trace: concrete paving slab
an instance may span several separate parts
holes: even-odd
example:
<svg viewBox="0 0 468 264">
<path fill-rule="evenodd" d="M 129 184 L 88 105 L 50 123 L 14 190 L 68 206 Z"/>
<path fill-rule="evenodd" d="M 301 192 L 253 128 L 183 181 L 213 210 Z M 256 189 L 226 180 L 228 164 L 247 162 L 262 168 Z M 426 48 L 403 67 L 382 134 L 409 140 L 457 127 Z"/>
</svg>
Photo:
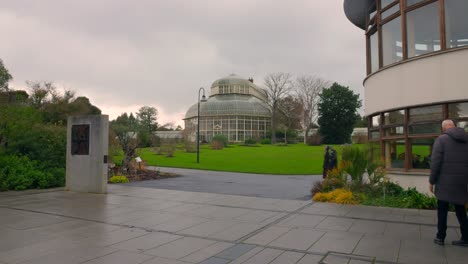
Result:
<svg viewBox="0 0 468 264">
<path fill-rule="evenodd" d="M 192 263 L 199 263 L 206 260 L 231 247 L 235 245 L 231 243 L 222 242 L 218 242 L 216 243 L 211 245 L 198 251 L 191 254 L 181 259 L 183 261 L 184 261 Z"/>
<path fill-rule="evenodd" d="M 444 249 L 445 248 L 435 244 L 430 240 L 402 240 L 401 247 L 398 258 L 398 262 L 403 263 L 425 263 L 429 264 L 436 263 L 438 264 L 447 262 Z"/>
<path fill-rule="evenodd" d="M 324 256 L 316 255 L 306 254 L 303 258 L 298 261 L 297 264 L 318 264 L 319 262 L 323 257 Z"/>
<path fill-rule="evenodd" d="M 88 247 L 84 246 L 82 247 L 76 247 L 72 249 L 51 253 L 40 257 L 33 258 L 30 260 L 25 262 L 21 262 L 21 264 L 61 264 L 65 263 L 70 264 L 77 264 L 81 263 L 104 256 L 112 253 L 118 251 L 118 249 L 107 247 Z"/>
<path fill-rule="evenodd" d="M 267 264 L 271 262 L 283 253 L 285 251 L 275 249 L 271 249 L 267 248 L 255 255 L 251 258 L 244 262 L 242 263 L 245 264 Z"/>
<path fill-rule="evenodd" d="M 328 232 L 324 235 L 308 249 L 308 251 L 322 253 L 326 253 L 329 251 L 337 252 L 346 253 L 350 254 L 356 247 L 358 243 L 363 236 L 363 234 L 359 233 L 332 231 L 333 232 Z"/>
<path fill-rule="evenodd" d="M 298 262 L 305 254 L 296 252 L 295 252 L 288 251 L 284 252 L 271 262 L 268 264 L 294 264 Z"/>
<path fill-rule="evenodd" d="M 203 217 L 187 216 L 182 216 L 175 219 L 170 219 L 172 220 L 153 226 L 152 227 L 152 228 L 157 230 L 171 232 L 178 232 L 185 229 L 198 225 L 205 222 L 210 221 L 210 219 L 202 218 Z"/>
<path fill-rule="evenodd" d="M 115 252 L 108 255 L 106 255 L 84 263 L 85 264 L 123 264 L 130 263 L 137 264 L 142 263 L 150 259 L 155 258 L 152 256 L 150 256 L 142 254 L 131 252 L 120 250 Z"/>
<path fill-rule="evenodd" d="M 298 229 L 293 229 L 281 236 L 267 245 L 277 247 L 288 249 L 306 250 L 313 244 L 321 238 L 325 233 L 320 231 L 300 228 L 296 228 Z"/>
<path fill-rule="evenodd" d="M 234 241 L 238 240 L 263 227 L 264 227 L 264 224 L 241 223 L 240 223 L 238 223 L 234 225 L 223 230 L 210 235 L 207 237 L 217 239 L 230 241 Z"/>
<path fill-rule="evenodd" d="M 315 228 L 317 229 L 326 230 L 331 230 L 346 231 L 350 229 L 350 228 L 356 220 L 352 219 L 341 218 L 330 216 L 319 223 Z"/>
<path fill-rule="evenodd" d="M 218 232 L 225 230 L 237 224 L 237 222 L 230 221 L 224 220 L 225 221 L 219 220 L 210 220 L 189 228 L 180 231 L 176 233 L 184 235 L 189 235 L 201 237 L 207 237 Z"/>
<path fill-rule="evenodd" d="M 378 261 L 383 261 L 396 262 L 397 260 L 400 248 L 400 239 L 393 237 L 388 237 L 381 235 L 383 236 L 365 236 L 361 239 L 356 247 L 353 252 L 353 254 L 367 256 L 376 257 Z"/>
<path fill-rule="evenodd" d="M 248 239 L 244 241 L 247 243 L 261 245 L 267 245 L 276 239 L 290 231 L 292 229 L 288 227 L 272 226 L 270 226 L 264 230 Z"/>
<path fill-rule="evenodd" d="M 201 264 L 226 264 L 230 262 L 230 260 L 214 257 L 212 257 L 200 263 Z"/>
<path fill-rule="evenodd" d="M 166 258 L 171 259 L 180 259 L 193 253 L 209 246 L 216 243 L 215 241 L 203 239 L 188 237 L 184 237 L 184 238 L 176 240 L 172 242 L 168 243 L 147 251 L 143 251 L 144 254 Z"/>
<path fill-rule="evenodd" d="M 383 234 L 385 231 L 387 223 L 383 222 L 374 221 L 368 220 L 356 220 L 352 225 L 349 230 L 350 232 L 354 232 L 368 234 Z"/>
<path fill-rule="evenodd" d="M 397 237 L 401 239 L 420 239 L 421 236 L 420 231 L 420 225 L 401 223 L 388 223 L 385 230 L 384 235 L 388 237 L 393 236 L 393 237 Z"/>
<path fill-rule="evenodd" d="M 153 232 L 136 238 L 131 239 L 115 244 L 111 246 L 113 248 L 130 251 L 139 253 L 140 252 L 145 251 L 176 240 L 182 238 L 182 236 L 175 235 L 164 233 L 157 232 Z"/>
<path fill-rule="evenodd" d="M 144 262 L 144 264 L 189 264 L 188 262 L 184 262 L 182 261 L 169 259 L 157 257 L 154 258 Z"/>
<path fill-rule="evenodd" d="M 242 255 L 238 258 L 231 262 L 230 264 L 239 264 L 243 263 L 251 258 L 260 252 L 265 248 L 262 247 L 256 247 L 254 248 L 243 255 Z"/>
<path fill-rule="evenodd" d="M 243 244 L 238 244 L 236 245 L 231 247 L 227 249 L 216 255 L 216 257 L 231 260 L 235 260 L 242 256 L 246 254 L 255 248 L 257 248 L 253 245 Z"/>
<path fill-rule="evenodd" d="M 326 217 L 327 216 L 315 215 L 294 214 L 283 220 L 277 224 L 278 226 L 295 227 L 304 227 L 313 228 L 320 224 Z"/>
</svg>

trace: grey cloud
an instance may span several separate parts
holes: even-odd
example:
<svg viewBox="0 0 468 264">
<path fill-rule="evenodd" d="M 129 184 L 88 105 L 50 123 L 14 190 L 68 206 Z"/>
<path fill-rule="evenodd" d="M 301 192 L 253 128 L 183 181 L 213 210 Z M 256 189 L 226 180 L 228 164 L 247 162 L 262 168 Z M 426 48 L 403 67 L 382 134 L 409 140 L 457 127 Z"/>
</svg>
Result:
<svg viewBox="0 0 468 264">
<path fill-rule="evenodd" d="M 259 1 L 181 0 L 138 1 L 96 0 L 69 1 L 59 0 L 29 1 L 18 0 L 3 2 L 0 8 L 0 35 L 9 37 L 8 43 L 0 42 L 0 55 L 15 78 L 15 85 L 21 85 L 26 79 L 41 80 L 54 80 L 89 96 L 93 103 L 115 107 L 121 105 L 152 105 L 164 109 L 165 113 L 179 112 L 187 108 L 196 101 L 198 86 L 209 87 L 214 80 L 232 73 L 247 77 L 252 77 L 261 84 L 264 75 L 270 72 L 285 71 L 300 74 L 313 74 L 348 85 L 358 92 L 362 92 L 362 79 L 365 73 L 365 45 L 363 32 L 356 28 L 348 21 L 343 13 L 341 0 L 325 1 L 296 0 L 288 1 L 263 0 Z"/>
</svg>

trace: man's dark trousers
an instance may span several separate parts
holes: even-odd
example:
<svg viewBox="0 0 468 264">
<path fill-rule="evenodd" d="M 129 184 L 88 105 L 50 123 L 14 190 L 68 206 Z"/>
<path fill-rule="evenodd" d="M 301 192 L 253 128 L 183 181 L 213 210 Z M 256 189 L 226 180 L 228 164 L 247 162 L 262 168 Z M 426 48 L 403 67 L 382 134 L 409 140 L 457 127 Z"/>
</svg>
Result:
<svg viewBox="0 0 468 264">
<path fill-rule="evenodd" d="M 449 206 L 449 202 L 438 200 L 438 229 L 437 238 L 444 240 L 446 236 L 447 224 L 447 217 Z M 468 241 L 468 220 L 466 210 L 464 205 L 454 205 L 455 207 L 456 215 L 460 225 L 461 236 L 462 234 L 461 240 Z"/>
</svg>

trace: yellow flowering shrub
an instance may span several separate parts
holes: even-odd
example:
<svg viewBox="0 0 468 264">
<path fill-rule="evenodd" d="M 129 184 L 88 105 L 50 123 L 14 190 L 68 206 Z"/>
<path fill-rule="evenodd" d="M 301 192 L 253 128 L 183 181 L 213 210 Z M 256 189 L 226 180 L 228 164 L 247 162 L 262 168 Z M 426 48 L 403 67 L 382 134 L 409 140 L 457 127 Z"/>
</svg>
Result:
<svg viewBox="0 0 468 264">
<path fill-rule="evenodd" d="M 314 195 L 313 200 L 319 202 L 332 202 L 342 204 L 357 204 L 358 202 L 351 191 L 341 188 L 328 192 L 325 193 L 321 192 L 317 193 Z"/>
<path fill-rule="evenodd" d="M 112 176 L 109 180 L 110 183 L 128 183 L 129 181 L 127 177 L 125 176 Z"/>
</svg>

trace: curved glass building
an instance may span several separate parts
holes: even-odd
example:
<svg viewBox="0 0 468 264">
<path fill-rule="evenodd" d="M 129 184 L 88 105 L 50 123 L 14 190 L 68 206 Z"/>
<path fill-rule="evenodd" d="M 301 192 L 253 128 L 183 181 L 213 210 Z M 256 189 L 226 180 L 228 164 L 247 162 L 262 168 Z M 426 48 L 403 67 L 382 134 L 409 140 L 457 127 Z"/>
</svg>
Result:
<svg viewBox="0 0 468 264">
<path fill-rule="evenodd" d="M 265 91 L 254 84 L 252 79 L 248 80 L 240 77 L 234 74 L 228 76 L 215 81 L 212 85 L 210 95 L 207 101 L 200 103 L 200 140 L 205 141 L 211 141 L 214 135 L 219 134 L 225 135 L 232 142 L 242 142 L 248 138 L 253 138 L 257 140 L 264 138 L 270 129 L 271 115 L 267 101 L 267 96 Z M 185 128 L 191 138 L 195 140 L 197 128 L 197 119 L 198 104 L 194 104 L 188 110 L 184 119 L 185 123 Z"/>
<path fill-rule="evenodd" d="M 431 148 L 435 138 L 441 134 L 441 121 L 448 118 L 453 119 L 457 125 L 468 130 L 468 19 L 466 13 L 468 9 L 468 1 L 464 0 L 344 0 L 344 7 L 346 15 L 351 22 L 365 31 L 367 54 L 367 76 L 364 81 L 366 115 L 369 119 L 369 139 L 373 144 L 373 153 L 382 157 L 388 170 L 407 171 L 429 170 Z"/>
</svg>

